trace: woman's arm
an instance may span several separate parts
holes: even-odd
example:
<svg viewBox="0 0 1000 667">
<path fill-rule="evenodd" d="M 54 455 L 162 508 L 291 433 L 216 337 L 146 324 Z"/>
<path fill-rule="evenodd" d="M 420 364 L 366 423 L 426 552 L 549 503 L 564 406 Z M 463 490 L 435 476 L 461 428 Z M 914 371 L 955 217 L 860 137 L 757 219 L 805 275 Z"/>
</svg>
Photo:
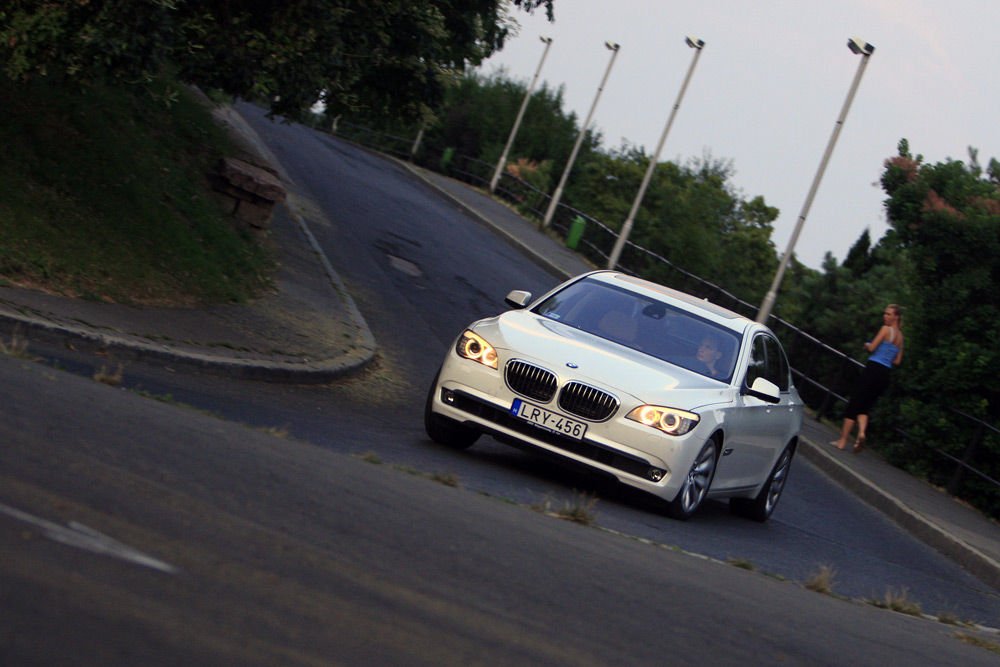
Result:
<svg viewBox="0 0 1000 667">
<path fill-rule="evenodd" d="M 899 350 L 892 363 L 896 366 L 900 366 L 903 356 L 903 350 L 904 342 L 902 334 L 900 332 L 899 337 L 899 345 L 898 343 Z"/>
<path fill-rule="evenodd" d="M 889 334 L 889 327 L 884 325 L 883 325 L 873 340 L 864 344 L 865 349 L 870 352 L 875 350 L 881 342 L 887 338 Z"/>
</svg>

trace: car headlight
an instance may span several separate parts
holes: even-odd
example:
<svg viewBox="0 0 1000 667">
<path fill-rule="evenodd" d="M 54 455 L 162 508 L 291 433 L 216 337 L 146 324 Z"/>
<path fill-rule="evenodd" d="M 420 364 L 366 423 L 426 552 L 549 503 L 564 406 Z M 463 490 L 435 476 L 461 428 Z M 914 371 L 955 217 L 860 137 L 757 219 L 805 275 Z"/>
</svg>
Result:
<svg viewBox="0 0 1000 667">
<path fill-rule="evenodd" d="M 464 358 L 472 360 L 497 370 L 498 365 L 497 354 L 495 350 L 485 339 L 469 330 L 466 330 L 459 339 L 456 346 L 456 351 L 458 355 Z"/>
<path fill-rule="evenodd" d="M 670 435 L 679 436 L 688 433 L 698 422 L 700 418 L 697 414 L 672 408 L 644 405 L 634 409 L 628 414 L 627 418 L 657 429 Z"/>
</svg>

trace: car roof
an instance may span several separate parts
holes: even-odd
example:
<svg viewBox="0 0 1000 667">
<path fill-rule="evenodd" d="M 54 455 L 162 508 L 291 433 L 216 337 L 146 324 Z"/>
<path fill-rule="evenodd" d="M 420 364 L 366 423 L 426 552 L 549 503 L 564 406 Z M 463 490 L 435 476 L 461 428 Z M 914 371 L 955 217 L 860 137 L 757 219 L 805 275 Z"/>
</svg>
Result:
<svg viewBox="0 0 1000 667">
<path fill-rule="evenodd" d="M 634 291 L 647 291 L 673 301 L 682 303 L 698 313 L 730 328 L 742 331 L 749 325 L 754 323 L 749 318 L 704 299 L 700 299 L 692 295 L 637 277 L 615 271 L 596 271 L 585 276 L 609 284 L 623 284 Z"/>
</svg>

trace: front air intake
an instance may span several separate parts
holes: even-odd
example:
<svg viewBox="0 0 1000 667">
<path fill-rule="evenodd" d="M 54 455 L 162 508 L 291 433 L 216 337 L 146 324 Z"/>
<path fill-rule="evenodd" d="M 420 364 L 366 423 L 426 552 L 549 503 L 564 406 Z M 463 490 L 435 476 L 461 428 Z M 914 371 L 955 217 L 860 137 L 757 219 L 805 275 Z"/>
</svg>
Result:
<svg viewBox="0 0 1000 667">
<path fill-rule="evenodd" d="M 547 403 L 552 400 L 556 390 L 557 382 L 555 374 L 545 369 L 520 360 L 510 360 L 505 367 L 504 377 L 507 385 L 514 392 L 534 400 Z"/>
<path fill-rule="evenodd" d="M 590 421 L 604 421 L 610 418 L 618 408 L 619 402 L 616 397 L 606 392 L 579 382 L 570 382 L 561 391 L 558 404 L 562 410 Z"/>
</svg>

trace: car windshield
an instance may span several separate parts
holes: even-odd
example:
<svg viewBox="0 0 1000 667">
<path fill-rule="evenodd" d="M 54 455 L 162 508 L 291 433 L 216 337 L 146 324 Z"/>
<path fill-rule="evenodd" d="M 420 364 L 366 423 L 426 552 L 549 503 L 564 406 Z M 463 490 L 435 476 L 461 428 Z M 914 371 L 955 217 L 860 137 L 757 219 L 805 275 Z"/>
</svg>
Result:
<svg viewBox="0 0 1000 667">
<path fill-rule="evenodd" d="M 585 279 L 574 283 L 545 300 L 533 309 L 537 314 L 641 352 L 708 377 L 728 383 L 731 379 L 740 342 L 740 335 L 685 310 L 644 295 L 590 279 Z"/>
</svg>

